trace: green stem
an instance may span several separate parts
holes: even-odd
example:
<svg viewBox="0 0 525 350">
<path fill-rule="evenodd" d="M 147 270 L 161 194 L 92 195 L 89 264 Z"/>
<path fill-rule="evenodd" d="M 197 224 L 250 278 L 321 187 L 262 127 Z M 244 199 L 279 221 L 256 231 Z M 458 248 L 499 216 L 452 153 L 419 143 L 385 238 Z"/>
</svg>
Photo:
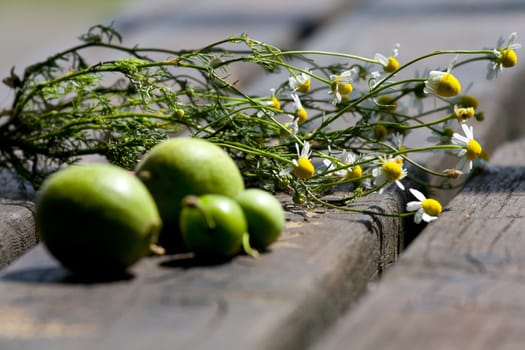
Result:
<svg viewBox="0 0 525 350">
<path fill-rule="evenodd" d="M 251 247 L 250 242 L 250 238 L 248 232 L 245 232 L 242 237 L 242 243 L 243 251 L 248 255 L 253 258 L 257 258 L 259 256 L 259 252 L 255 249 Z"/>
<path fill-rule="evenodd" d="M 187 195 L 182 200 L 182 205 L 185 207 L 192 208 L 198 210 L 205 222 L 206 226 L 209 231 L 213 231 L 216 227 L 216 223 L 214 219 L 203 206 L 201 200 L 197 196 L 191 195 Z"/>
<path fill-rule="evenodd" d="M 375 215 L 387 217 L 397 217 L 404 218 L 415 214 L 413 213 L 406 213 L 394 214 L 384 213 L 376 211 L 365 209 L 361 209 L 345 206 L 341 206 L 333 204 L 323 200 L 317 196 L 308 189 L 307 188 L 308 195 L 312 198 L 314 202 L 328 208 L 357 213 L 365 214 L 370 215 Z"/>
<path fill-rule="evenodd" d="M 279 155 L 275 153 L 270 152 L 259 149 L 251 148 L 243 144 L 233 142 L 229 141 L 212 141 L 216 144 L 220 146 L 237 150 L 248 154 L 252 154 L 272 158 L 288 164 L 293 164 L 293 161 Z"/>
</svg>

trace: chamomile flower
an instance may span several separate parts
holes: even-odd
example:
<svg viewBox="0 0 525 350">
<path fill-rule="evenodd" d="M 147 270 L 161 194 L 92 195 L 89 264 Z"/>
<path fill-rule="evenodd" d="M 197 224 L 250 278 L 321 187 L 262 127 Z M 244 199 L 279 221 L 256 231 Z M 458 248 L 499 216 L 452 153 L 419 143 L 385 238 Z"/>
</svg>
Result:
<svg viewBox="0 0 525 350">
<path fill-rule="evenodd" d="M 465 136 L 459 134 L 455 132 L 452 137 L 451 142 L 456 145 L 463 146 L 457 153 L 459 157 L 465 157 L 465 164 L 464 164 L 458 168 L 462 169 L 467 168 L 469 172 L 472 168 L 472 164 L 473 160 L 477 159 L 482 153 L 482 148 L 478 142 L 474 138 L 473 127 L 465 124 L 461 124 Z"/>
<path fill-rule="evenodd" d="M 271 100 L 267 102 L 267 106 L 268 105 L 276 109 L 281 109 L 281 104 L 279 100 L 276 96 L 276 91 L 275 87 L 270 89 L 271 93 Z"/>
<path fill-rule="evenodd" d="M 336 161 L 332 161 L 328 159 L 323 160 L 324 165 L 327 167 L 327 171 L 332 171 L 336 176 L 346 180 L 350 180 L 358 178 L 362 176 L 362 167 L 358 164 L 353 164 L 357 162 L 357 157 L 354 153 L 343 150 L 338 156 Z"/>
<path fill-rule="evenodd" d="M 448 67 L 445 72 L 441 71 L 430 71 L 427 79 L 425 82 L 425 86 L 424 91 L 427 93 L 432 93 L 438 96 L 445 97 L 451 97 L 455 96 L 459 94 L 461 90 L 461 85 L 457 78 L 450 72 L 454 64 L 455 59 Z"/>
<path fill-rule="evenodd" d="M 454 105 L 453 112 L 454 110 L 454 114 L 459 122 L 462 123 L 466 121 L 472 117 L 475 113 L 475 109 L 472 107 L 459 107 L 458 105 Z"/>
<path fill-rule="evenodd" d="M 487 78 L 490 79 L 496 78 L 499 72 L 501 72 L 503 68 L 509 68 L 515 66 L 517 63 L 517 56 L 515 50 L 521 48 L 521 45 L 513 42 L 517 39 L 517 32 L 512 32 L 503 47 L 500 47 L 504 44 L 502 39 L 498 40 L 497 48 L 493 50 L 495 57 L 493 62 L 489 63 L 488 70 Z"/>
<path fill-rule="evenodd" d="M 353 89 L 351 82 L 352 78 L 358 71 L 354 68 L 353 69 L 347 70 L 343 72 L 339 75 L 330 75 L 331 86 L 330 93 L 334 94 L 334 98 L 332 102 L 335 105 L 341 103 L 343 97 L 348 95 L 352 93 Z"/>
<path fill-rule="evenodd" d="M 308 116 L 306 109 L 303 106 L 299 97 L 296 93 L 292 93 L 291 96 L 294 102 L 295 109 L 294 114 L 297 119 L 298 125 L 302 125 L 307 120 Z"/>
<path fill-rule="evenodd" d="M 399 156 L 394 157 L 388 156 L 378 158 L 380 159 L 376 162 L 378 166 L 372 170 L 372 176 L 374 177 L 376 185 L 381 185 L 386 182 L 395 183 L 401 190 L 405 189 L 404 185 L 399 181 L 407 176 L 407 170 L 403 168 L 403 159 Z"/>
<path fill-rule="evenodd" d="M 374 59 L 380 63 L 383 67 L 384 72 L 389 73 L 391 73 L 395 71 L 399 68 L 399 63 L 396 57 L 398 57 L 400 44 L 398 43 L 397 43 L 392 50 L 392 55 L 388 57 L 387 57 L 380 53 L 376 53 L 374 57 Z"/>
<path fill-rule="evenodd" d="M 296 117 L 292 115 L 288 114 L 287 114 L 283 117 L 287 119 L 288 120 L 280 123 L 282 127 L 279 131 L 279 135 L 282 137 L 292 137 L 296 135 L 299 129 L 298 121 Z"/>
<path fill-rule="evenodd" d="M 303 179 L 308 179 L 312 177 L 315 172 L 315 168 L 310 160 L 311 152 L 310 148 L 310 144 L 306 140 L 301 150 L 297 143 L 295 144 L 298 158 L 293 160 L 293 168 L 291 171 L 296 177 Z"/>
<path fill-rule="evenodd" d="M 271 99 L 269 100 L 264 101 L 263 105 L 279 110 L 281 109 L 281 104 L 279 100 L 276 96 L 276 89 L 272 88 L 270 89 L 271 93 Z M 274 116 L 275 114 L 274 112 L 267 108 L 263 108 L 265 109 L 258 111 L 256 115 L 260 118 L 265 116 Z"/>
<path fill-rule="evenodd" d="M 405 136 L 402 134 L 398 132 L 396 132 L 390 135 L 390 140 L 392 144 L 395 148 L 401 152 L 405 152 L 408 150 L 407 149 L 404 144 L 404 142 Z"/>
<path fill-rule="evenodd" d="M 305 93 L 309 92 L 311 83 L 311 79 L 309 75 L 303 72 L 300 73 L 289 77 L 289 85 L 291 89 L 295 92 Z M 305 70 L 308 71 L 309 73 L 309 70 Z"/>
<path fill-rule="evenodd" d="M 407 211 L 415 211 L 414 220 L 415 223 L 418 224 L 422 221 L 431 222 L 437 219 L 440 215 L 442 211 L 442 206 L 438 200 L 431 198 L 426 198 L 424 194 L 419 191 L 415 189 L 408 189 L 412 194 L 419 201 L 411 201 L 407 203 L 406 208 Z"/>
</svg>

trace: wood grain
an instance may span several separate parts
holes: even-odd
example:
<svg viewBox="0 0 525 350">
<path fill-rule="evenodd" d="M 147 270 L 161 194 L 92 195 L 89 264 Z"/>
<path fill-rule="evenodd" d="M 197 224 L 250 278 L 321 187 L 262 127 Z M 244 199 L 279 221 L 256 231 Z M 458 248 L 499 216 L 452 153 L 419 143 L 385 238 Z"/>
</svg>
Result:
<svg viewBox="0 0 525 350">
<path fill-rule="evenodd" d="M 369 295 L 351 312 L 318 344 L 317 349 L 346 349 L 349 343 L 353 349 L 470 349 L 474 350 L 495 349 L 523 349 L 525 340 L 525 203 L 525 139 L 504 146 L 493 156 L 494 164 L 485 173 L 474 178 L 459 195 L 452 200 L 440 219 L 426 228 L 419 237 L 402 256 L 394 268 L 390 270 L 374 292 Z"/>
<path fill-rule="evenodd" d="M 228 263 L 206 266 L 186 254 L 144 259 L 131 269 L 131 275 L 115 281 L 83 281 L 72 276 L 55 262 L 40 244 L 5 270 L 0 279 L 0 349 L 146 349 L 150 347 L 157 349 L 191 348 L 196 349 L 302 349 L 330 325 L 366 288 L 366 284 L 397 257 L 398 236 L 403 229 L 400 219 L 328 211 L 304 218 L 301 212 L 289 212 L 285 233 L 270 251 L 257 259 L 241 256 Z M 371 197 L 363 205 L 380 210 L 399 211 L 399 198 L 393 195 Z"/>
</svg>

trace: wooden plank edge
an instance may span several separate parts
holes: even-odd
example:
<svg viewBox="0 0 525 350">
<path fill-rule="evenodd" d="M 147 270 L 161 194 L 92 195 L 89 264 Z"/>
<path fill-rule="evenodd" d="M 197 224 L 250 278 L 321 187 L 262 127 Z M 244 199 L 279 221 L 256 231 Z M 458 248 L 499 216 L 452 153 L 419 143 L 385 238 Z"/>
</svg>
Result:
<svg viewBox="0 0 525 350">
<path fill-rule="evenodd" d="M 525 336 L 522 331 L 525 326 L 525 258 L 523 254 L 525 247 L 525 162 L 525 138 L 503 145 L 494 153 L 493 164 L 483 174 L 476 177 L 450 202 L 447 210 L 438 221 L 428 226 L 380 282 L 375 290 L 365 297 L 347 314 L 312 348 L 317 349 L 344 349 L 350 346 L 354 349 L 420 349 L 522 349 L 525 342 Z"/>
<path fill-rule="evenodd" d="M 133 268 L 134 278 L 116 283 L 84 283 L 73 279 L 38 245 L 2 272 L 0 279 L 0 309 L 11 310 L 0 314 L 0 349 L 18 346 L 22 348 L 54 349 L 63 345 L 80 349 L 125 347 L 132 349 L 147 345 L 141 340 L 160 333 L 166 339 L 157 344 L 158 348 L 180 346 L 191 343 L 193 348 L 211 349 L 227 347 L 249 349 L 301 349 L 314 341 L 366 290 L 368 282 L 382 269 L 397 258 L 398 238 L 403 231 L 403 223 L 399 218 L 358 214 L 328 210 L 304 221 L 302 214 L 289 212 L 287 227 L 282 237 L 269 254 L 263 254 L 257 261 L 243 256 L 221 266 L 191 266 L 172 257 L 144 259 Z M 203 303 L 213 305 L 224 304 L 227 311 L 205 331 L 200 326 L 199 306 Z M 23 315 L 24 320 L 37 320 L 42 324 L 58 322 L 65 328 L 64 334 L 47 334 L 47 327 L 36 327 L 23 335 L 12 313 Z M 384 194 L 369 198 L 365 204 L 386 212 L 398 211 L 402 207 L 397 196 Z M 86 317 L 87 328 L 96 330 L 90 337 L 67 337 L 67 324 L 77 317 Z M 173 330 L 172 318 L 185 318 L 184 336 Z M 168 289 L 170 294 L 170 304 L 156 298 L 165 293 Z M 200 299 L 197 306 L 187 305 L 188 297 Z M 181 307 L 186 314 L 178 315 Z M 221 280 L 217 285 L 209 281 Z M 154 315 L 152 310 L 163 310 Z M 112 331 L 108 332 L 103 327 L 110 327 Z M 145 322 L 154 317 L 155 322 Z"/>
</svg>

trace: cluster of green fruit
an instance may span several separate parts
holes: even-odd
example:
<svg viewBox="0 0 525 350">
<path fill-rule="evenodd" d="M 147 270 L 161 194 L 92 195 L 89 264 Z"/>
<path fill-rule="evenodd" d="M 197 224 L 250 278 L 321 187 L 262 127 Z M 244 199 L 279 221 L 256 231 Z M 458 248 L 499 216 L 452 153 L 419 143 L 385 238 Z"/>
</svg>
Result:
<svg viewBox="0 0 525 350">
<path fill-rule="evenodd" d="M 109 164 L 87 163 L 70 166 L 55 173 L 46 180 L 39 191 L 36 204 L 36 222 L 41 239 L 51 254 L 63 265 L 75 273 L 96 275 L 121 273 L 144 256 L 148 255 L 157 244 L 169 251 L 188 250 L 205 259 L 229 259 L 243 251 L 249 254 L 255 254 L 257 249 L 265 249 L 278 238 L 284 226 L 285 217 L 281 204 L 272 194 L 256 188 L 246 189 L 242 176 L 236 164 L 222 148 L 202 139 L 181 137 L 167 140 L 153 147 L 141 160 L 133 173 Z"/>
</svg>

